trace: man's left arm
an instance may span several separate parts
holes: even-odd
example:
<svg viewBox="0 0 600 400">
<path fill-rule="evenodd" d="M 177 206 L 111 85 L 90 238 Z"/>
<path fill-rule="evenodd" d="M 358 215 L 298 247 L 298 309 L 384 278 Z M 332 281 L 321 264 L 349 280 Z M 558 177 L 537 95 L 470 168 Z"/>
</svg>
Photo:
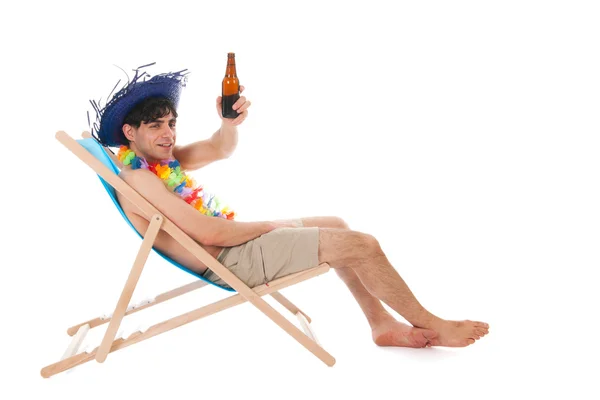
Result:
<svg viewBox="0 0 600 400">
<path fill-rule="evenodd" d="M 220 129 L 215 132 L 210 138 L 181 146 L 176 146 L 173 150 L 173 157 L 178 160 L 184 170 L 190 171 L 199 169 L 213 162 L 228 158 L 233 152 L 237 146 L 238 136 L 237 127 L 227 125 L 223 123 Z"/>
<path fill-rule="evenodd" d="M 196 170 L 216 161 L 228 158 L 235 151 L 238 141 L 238 126 L 247 118 L 248 112 L 251 102 L 242 96 L 234 103 L 233 107 L 239 114 L 235 119 L 223 118 L 221 108 L 221 95 L 216 99 L 216 106 L 218 114 L 222 122 L 220 128 L 208 139 L 199 141 L 183 146 L 176 146 L 173 150 L 173 155 L 179 162 L 183 170 Z M 240 87 L 240 94 L 244 89 L 243 85 Z"/>
</svg>

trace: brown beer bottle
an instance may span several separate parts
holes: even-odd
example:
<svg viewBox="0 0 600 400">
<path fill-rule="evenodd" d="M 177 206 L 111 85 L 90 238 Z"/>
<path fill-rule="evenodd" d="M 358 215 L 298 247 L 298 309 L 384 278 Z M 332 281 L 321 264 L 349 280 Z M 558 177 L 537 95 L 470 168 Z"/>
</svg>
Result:
<svg viewBox="0 0 600 400">
<path fill-rule="evenodd" d="M 222 114 L 224 118 L 236 118 L 239 114 L 238 112 L 232 109 L 233 104 L 240 98 L 240 87 L 238 78 L 236 73 L 235 54 L 231 52 L 228 55 L 226 70 L 222 83 Z"/>
</svg>

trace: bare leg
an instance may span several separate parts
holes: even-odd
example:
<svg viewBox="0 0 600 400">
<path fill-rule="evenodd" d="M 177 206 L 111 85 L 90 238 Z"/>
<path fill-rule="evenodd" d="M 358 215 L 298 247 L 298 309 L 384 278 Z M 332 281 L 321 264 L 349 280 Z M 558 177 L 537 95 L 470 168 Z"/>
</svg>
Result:
<svg viewBox="0 0 600 400">
<path fill-rule="evenodd" d="M 351 268 L 335 268 L 337 274 L 346 285 L 362 310 L 370 326 L 373 340 L 378 346 L 426 347 L 430 346 L 430 341 L 437 337 L 437 333 L 431 330 L 416 328 L 398 321 L 383 307 L 379 299 L 375 297 L 366 289 L 357 275 Z M 334 217 L 310 217 L 312 218 L 302 218 L 303 226 L 307 227 L 334 228 L 349 230 L 348 226 L 342 219 Z"/>
<path fill-rule="evenodd" d="M 384 302 L 416 327 L 430 329 L 438 333 L 438 337 L 430 339 L 431 345 L 450 346 L 455 347 L 466 346 L 488 333 L 488 325 L 482 322 L 464 321 L 450 321 L 444 320 L 432 314 L 421 305 L 407 285 L 387 259 L 377 241 L 373 236 L 359 232 L 344 229 L 326 228 L 320 228 L 319 262 L 328 262 L 331 267 L 338 269 L 350 268 L 354 271 L 368 292 L 378 299 Z"/>
<path fill-rule="evenodd" d="M 372 295 L 364 286 L 354 271 L 350 268 L 336 268 L 335 270 L 338 275 L 347 286 L 364 313 L 369 323 L 373 340 L 377 345 L 382 346 L 419 347 L 430 347 L 432 342 L 439 336 L 434 330 L 413 327 L 398 321 L 384 309 L 380 301 Z"/>
</svg>

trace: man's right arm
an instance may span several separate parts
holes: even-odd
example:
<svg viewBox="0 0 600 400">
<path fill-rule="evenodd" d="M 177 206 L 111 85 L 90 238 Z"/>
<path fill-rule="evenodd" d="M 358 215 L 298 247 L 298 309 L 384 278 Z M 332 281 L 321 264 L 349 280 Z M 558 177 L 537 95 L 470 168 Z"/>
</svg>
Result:
<svg viewBox="0 0 600 400">
<path fill-rule="evenodd" d="M 196 241 L 204 245 L 227 247 L 235 246 L 256 238 L 277 228 L 278 224 L 271 222 L 241 222 L 203 215 L 175 194 L 169 191 L 157 177 L 148 170 L 139 169 L 134 171 L 130 170 L 121 172 L 121 177 L 136 191 L 162 213 L 166 217 Z"/>
</svg>

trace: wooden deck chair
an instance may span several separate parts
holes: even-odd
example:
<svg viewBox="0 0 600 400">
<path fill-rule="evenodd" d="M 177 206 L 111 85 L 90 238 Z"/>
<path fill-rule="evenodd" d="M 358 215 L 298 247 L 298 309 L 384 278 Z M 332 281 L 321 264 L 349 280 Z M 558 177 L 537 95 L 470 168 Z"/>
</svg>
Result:
<svg viewBox="0 0 600 400">
<path fill-rule="evenodd" d="M 137 234 L 143 239 L 126 282 L 112 314 L 95 318 L 71 327 L 66 332 L 73 337 L 60 361 L 42 368 L 41 375 L 45 378 L 70 369 L 94 359 L 101 364 L 110 353 L 205 317 L 248 301 L 327 365 L 332 367 L 336 360 L 322 348 L 310 326 L 310 318 L 278 291 L 284 288 L 299 283 L 328 272 L 331 267 L 325 262 L 313 268 L 283 277 L 252 289 L 214 258 L 188 235 L 162 214 L 149 202 L 118 176 L 120 163 L 113 153 L 108 152 L 88 132 L 84 132 L 81 139 L 76 140 L 60 130 L 55 137 L 82 161 L 95 171 L 116 206 L 129 225 L 137 232 L 118 203 L 115 190 L 119 192 L 139 208 L 142 213 L 148 217 L 150 224 L 144 236 Z M 238 293 L 216 302 L 156 324 L 143 331 L 139 330 L 126 337 L 115 338 L 123 317 L 208 285 L 212 285 L 225 290 Z M 191 274 L 197 279 L 186 285 L 161 294 L 150 300 L 134 305 L 129 304 L 148 256 L 152 249 L 169 263 Z M 207 280 L 200 275 L 173 260 L 153 247 L 153 243 L 160 229 L 164 230 L 226 282 L 231 288 L 224 287 Z M 88 330 L 108 322 L 107 329 L 99 346 L 88 352 L 79 349 Z M 268 294 L 298 318 L 302 331 L 262 298 Z"/>
</svg>

